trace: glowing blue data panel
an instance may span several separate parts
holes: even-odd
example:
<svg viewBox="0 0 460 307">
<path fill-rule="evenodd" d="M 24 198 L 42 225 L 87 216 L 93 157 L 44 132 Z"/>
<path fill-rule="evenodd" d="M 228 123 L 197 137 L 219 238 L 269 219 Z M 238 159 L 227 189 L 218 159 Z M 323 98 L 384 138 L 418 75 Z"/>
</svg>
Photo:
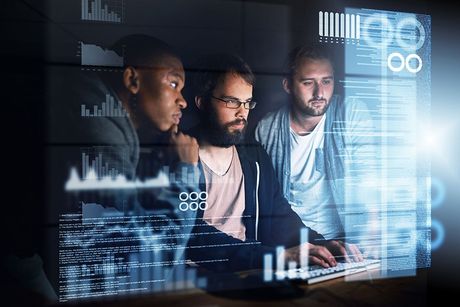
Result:
<svg viewBox="0 0 460 307">
<path fill-rule="evenodd" d="M 429 75 L 431 56 L 431 23 L 430 16 L 426 15 L 365 9 L 349 9 L 347 8 L 345 12 L 359 16 L 361 32 L 359 44 L 346 46 L 346 70 L 348 74 L 358 74 L 380 76 L 396 76 L 410 78 L 416 78 L 420 72 L 426 71 Z"/>
<path fill-rule="evenodd" d="M 343 82 L 346 97 L 358 100 L 365 106 L 372 120 L 373 155 L 361 154 L 358 165 L 350 158 L 348 175 L 345 179 L 345 212 L 349 213 L 346 217 L 345 229 L 348 234 L 378 254 L 381 261 L 381 271 L 384 276 L 413 275 L 416 267 L 426 267 L 430 265 L 430 184 L 430 159 L 421 146 L 421 134 L 429 128 L 429 114 L 431 102 L 430 92 L 431 88 L 431 31 L 430 16 L 406 13 L 364 9 L 346 8 L 345 13 L 360 16 L 361 39 L 358 44 L 346 44 L 345 49 L 345 78 Z M 365 209 L 361 215 L 351 214 L 357 212 L 356 207 Z"/>
</svg>

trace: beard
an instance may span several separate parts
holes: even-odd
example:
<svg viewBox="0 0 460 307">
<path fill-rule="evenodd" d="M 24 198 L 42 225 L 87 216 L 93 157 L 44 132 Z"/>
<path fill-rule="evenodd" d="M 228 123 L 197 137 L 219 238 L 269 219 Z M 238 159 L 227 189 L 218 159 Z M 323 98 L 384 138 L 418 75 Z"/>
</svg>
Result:
<svg viewBox="0 0 460 307">
<path fill-rule="evenodd" d="M 217 115 L 212 105 L 209 105 L 203 115 L 202 113 L 203 131 L 202 130 L 203 136 L 211 145 L 221 147 L 227 148 L 234 145 L 240 144 L 244 139 L 245 134 L 247 125 L 247 119 L 237 119 L 233 121 L 223 124 L 218 123 L 217 119 Z M 240 130 L 230 131 L 230 127 L 236 124 L 244 124 L 244 128 Z"/>
<path fill-rule="evenodd" d="M 304 116 L 321 116 L 325 114 L 328 108 L 329 104 L 329 102 L 325 99 L 310 99 L 306 105 L 303 101 L 296 100 L 294 103 L 295 105 L 295 109 L 299 112 Z M 320 101 L 324 103 L 321 107 L 313 107 L 312 105 L 314 101 Z"/>
</svg>

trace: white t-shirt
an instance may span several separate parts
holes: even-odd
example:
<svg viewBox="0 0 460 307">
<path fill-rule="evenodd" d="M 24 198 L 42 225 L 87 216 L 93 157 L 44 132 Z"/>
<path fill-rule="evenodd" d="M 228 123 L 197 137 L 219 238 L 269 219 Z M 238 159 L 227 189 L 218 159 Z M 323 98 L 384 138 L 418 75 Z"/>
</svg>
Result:
<svg viewBox="0 0 460 307">
<path fill-rule="evenodd" d="M 341 231 L 341 226 L 340 221 L 327 180 L 325 178 L 325 167 L 323 150 L 324 142 L 324 127 L 326 116 L 326 114 L 310 134 L 303 136 L 299 135 L 290 129 L 291 158 L 290 193 L 290 203 L 292 208 L 300 217 L 305 225 L 320 233 L 327 239 L 335 238 Z"/>
</svg>

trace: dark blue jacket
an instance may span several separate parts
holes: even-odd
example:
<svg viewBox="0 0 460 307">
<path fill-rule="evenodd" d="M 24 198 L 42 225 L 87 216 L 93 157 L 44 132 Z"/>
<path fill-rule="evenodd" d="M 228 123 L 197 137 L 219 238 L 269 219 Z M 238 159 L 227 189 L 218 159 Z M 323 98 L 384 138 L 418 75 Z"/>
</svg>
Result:
<svg viewBox="0 0 460 307">
<path fill-rule="evenodd" d="M 246 229 L 246 240 L 242 241 L 226 234 L 209 225 L 202 219 L 203 211 L 198 211 L 196 224 L 192 232 L 187 251 L 188 257 L 196 263 L 212 271 L 225 272 L 239 271 L 251 269 L 262 268 L 265 254 L 272 254 L 275 260 L 275 251 L 277 246 L 283 246 L 287 248 L 299 245 L 300 241 L 300 230 L 305 227 L 301 220 L 291 207 L 282 194 L 269 157 L 259 143 L 254 141 L 236 147 L 239 157 L 244 177 L 245 191 L 245 205 L 243 222 Z M 309 242 L 321 245 L 325 242 L 323 237 L 313 230 L 309 229 Z M 201 190 L 206 191 L 205 179 L 201 174 Z M 195 129 L 191 134 L 197 136 Z"/>
</svg>

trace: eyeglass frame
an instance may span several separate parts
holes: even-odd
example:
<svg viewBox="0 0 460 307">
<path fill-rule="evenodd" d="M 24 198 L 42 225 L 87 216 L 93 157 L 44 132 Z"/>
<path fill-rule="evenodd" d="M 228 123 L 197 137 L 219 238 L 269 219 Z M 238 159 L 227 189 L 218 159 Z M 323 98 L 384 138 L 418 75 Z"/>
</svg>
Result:
<svg viewBox="0 0 460 307">
<path fill-rule="evenodd" d="M 210 95 L 210 97 L 220 101 L 225 102 L 227 108 L 232 109 L 238 109 L 243 103 L 243 107 L 248 110 L 251 110 L 255 108 L 257 104 L 257 102 L 250 100 L 252 101 L 242 101 L 238 99 L 234 98 L 229 98 L 229 100 L 224 100 L 226 99 L 216 97 L 212 95 Z M 236 107 L 230 107 L 227 105 L 233 101 L 237 102 L 239 105 Z M 253 107 L 251 109 L 250 106 L 251 102 L 253 105 Z M 230 99 L 231 101 L 229 101 Z"/>
</svg>

